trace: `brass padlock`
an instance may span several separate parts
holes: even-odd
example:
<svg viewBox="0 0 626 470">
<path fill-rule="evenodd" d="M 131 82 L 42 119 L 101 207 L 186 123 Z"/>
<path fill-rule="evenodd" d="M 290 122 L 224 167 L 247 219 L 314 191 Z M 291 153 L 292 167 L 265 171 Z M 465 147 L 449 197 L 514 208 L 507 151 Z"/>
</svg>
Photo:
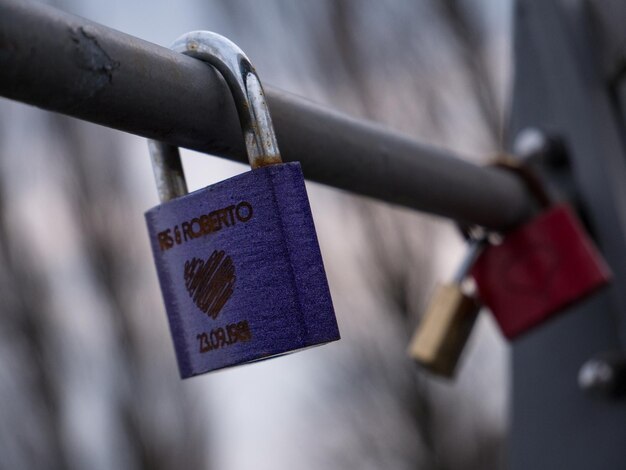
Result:
<svg viewBox="0 0 626 470">
<path fill-rule="evenodd" d="M 463 283 L 476 258 L 485 244 L 484 240 L 471 241 L 470 248 L 452 283 L 438 285 L 434 295 L 410 343 L 408 350 L 408 355 L 424 368 L 435 374 L 447 377 L 452 377 L 462 352 L 470 334 L 480 309 L 480 304 L 476 297 L 467 291 Z"/>
</svg>

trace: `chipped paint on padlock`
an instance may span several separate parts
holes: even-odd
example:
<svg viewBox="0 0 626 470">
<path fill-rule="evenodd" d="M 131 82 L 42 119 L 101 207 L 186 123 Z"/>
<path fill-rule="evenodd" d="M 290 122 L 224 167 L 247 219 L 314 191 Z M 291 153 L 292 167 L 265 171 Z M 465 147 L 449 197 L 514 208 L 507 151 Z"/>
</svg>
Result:
<svg viewBox="0 0 626 470">
<path fill-rule="evenodd" d="M 151 242 L 182 378 L 217 369 L 259 360 L 340 339 L 301 169 L 298 162 L 282 164 L 260 82 L 244 53 L 225 38 L 208 32 L 194 32 L 184 36 L 175 43 L 174 49 L 211 63 L 222 73 L 232 92 L 239 112 L 249 158 L 253 170 L 186 195 L 186 187 L 177 148 L 151 141 L 150 149 L 162 204 L 145 213 Z"/>
<path fill-rule="evenodd" d="M 501 244 L 487 247 L 478 258 L 470 271 L 476 283 L 481 301 L 492 311 L 504 335 L 509 339 L 513 339 L 561 312 L 568 306 L 587 297 L 609 282 L 611 273 L 606 263 L 567 204 L 559 204 L 549 208 L 530 221 L 505 236 Z"/>
</svg>

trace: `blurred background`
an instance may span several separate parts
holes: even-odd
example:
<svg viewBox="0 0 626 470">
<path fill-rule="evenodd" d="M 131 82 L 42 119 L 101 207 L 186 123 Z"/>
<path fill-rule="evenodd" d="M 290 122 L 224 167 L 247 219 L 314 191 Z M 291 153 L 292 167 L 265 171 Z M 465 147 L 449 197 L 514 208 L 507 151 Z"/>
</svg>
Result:
<svg viewBox="0 0 626 470">
<path fill-rule="evenodd" d="M 437 379 L 419 370 L 405 355 L 405 349 L 436 281 L 450 278 L 464 250 L 452 223 L 314 184 L 307 185 L 342 337 L 340 342 L 269 361 L 180 381 L 142 214 L 158 202 L 145 139 L 0 99 L 0 464 L 0 468 L 143 469 L 505 469 L 507 432 L 508 350 L 490 318 L 481 314 L 454 382 Z M 51 5 L 166 47 L 184 31 L 210 29 L 231 38 L 250 56 L 263 81 L 350 115 L 365 118 L 425 142 L 450 149 L 479 163 L 501 151 L 511 72 L 511 2 L 499 0 L 384 0 L 295 2 L 286 0 L 187 0 L 174 3 L 163 0 L 55 0 Z M 196 189 L 247 170 L 244 166 L 198 153 L 182 151 L 190 188 Z"/>
</svg>

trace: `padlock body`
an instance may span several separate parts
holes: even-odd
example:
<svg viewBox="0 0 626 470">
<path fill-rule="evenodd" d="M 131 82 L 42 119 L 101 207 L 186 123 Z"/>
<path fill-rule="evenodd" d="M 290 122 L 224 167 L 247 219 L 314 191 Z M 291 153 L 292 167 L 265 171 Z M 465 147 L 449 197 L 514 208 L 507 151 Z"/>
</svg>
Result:
<svg viewBox="0 0 626 470">
<path fill-rule="evenodd" d="M 519 228 L 505 236 L 502 244 L 487 247 L 478 258 L 471 271 L 476 283 L 481 300 L 493 313 L 504 335 L 510 339 L 515 338 L 557 314 L 571 304 L 588 296 L 607 283 L 611 276 L 609 268 L 568 205 L 560 204 L 550 208 Z"/>
<path fill-rule="evenodd" d="M 218 369 L 263 359 L 339 339 L 339 334 L 301 170 L 299 163 L 286 163 L 253 170 L 157 206 L 145 213 L 154 257 L 182 378 Z"/>
<path fill-rule="evenodd" d="M 436 374 L 447 377 L 452 377 L 462 352 L 471 332 L 480 308 L 479 303 L 472 297 L 464 293 L 457 284 L 445 284 L 438 286 L 432 299 L 408 348 L 408 354 L 424 368 Z"/>
</svg>

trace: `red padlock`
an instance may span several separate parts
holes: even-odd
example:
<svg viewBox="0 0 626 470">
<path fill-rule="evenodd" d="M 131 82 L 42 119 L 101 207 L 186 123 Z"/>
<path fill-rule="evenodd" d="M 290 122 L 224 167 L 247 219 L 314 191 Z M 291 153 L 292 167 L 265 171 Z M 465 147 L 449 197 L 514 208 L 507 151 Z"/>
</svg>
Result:
<svg viewBox="0 0 626 470">
<path fill-rule="evenodd" d="M 519 228 L 506 234 L 501 244 L 488 246 L 478 258 L 471 270 L 481 300 L 493 313 L 504 335 L 510 339 L 515 338 L 564 310 L 567 306 L 588 296 L 610 281 L 611 271 L 571 209 L 567 204 L 558 204 L 550 207 Z M 521 173 L 531 189 L 537 194 L 536 180 L 529 183 L 527 174 Z M 541 195 L 540 200 L 544 203 L 548 199 Z"/>
</svg>

